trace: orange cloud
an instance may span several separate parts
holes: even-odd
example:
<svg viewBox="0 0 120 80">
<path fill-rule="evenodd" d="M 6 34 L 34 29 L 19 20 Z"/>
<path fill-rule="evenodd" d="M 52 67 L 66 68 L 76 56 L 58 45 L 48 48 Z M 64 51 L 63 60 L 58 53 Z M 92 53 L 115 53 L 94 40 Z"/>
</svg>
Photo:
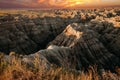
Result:
<svg viewBox="0 0 120 80">
<path fill-rule="evenodd" d="M 46 3 L 51 6 L 64 7 L 64 8 L 78 6 L 84 4 L 91 4 L 96 3 L 94 4 L 99 3 L 100 3 L 101 0 L 46 0 L 48 1 L 44 0 L 38 0 L 38 2 L 42 4 L 42 3 Z"/>
<path fill-rule="evenodd" d="M 62 1 L 64 0 L 49 0 L 49 5 L 56 6 L 62 6 L 67 5 L 67 0 Z"/>
<path fill-rule="evenodd" d="M 110 1 L 110 0 L 30 0 L 31 1 L 31 5 L 30 6 L 33 6 L 33 7 L 47 7 L 47 8 L 77 8 L 77 7 L 87 7 L 87 6 L 89 7 L 89 6 L 100 6 L 100 5 L 103 6 L 103 5 L 108 5 L 108 4 L 111 4 L 111 2 L 107 2 Z M 113 2 L 117 2 L 118 0 L 113 1 L 111 0 L 113 4 L 112 5 L 116 3 L 113 3 Z M 25 3 L 25 5 L 29 5 Z M 24 0 L 23 0 L 24 1 Z M 28 1 L 29 1 L 29 0 Z M 120 1 L 119 1 L 120 2 Z"/>
<path fill-rule="evenodd" d="M 77 8 L 86 7 L 90 7 L 93 6 L 91 7 L 105 6 L 109 5 L 110 6 L 116 6 L 116 5 L 120 6 L 120 0 L 10 0 L 12 1 L 6 0 L 0 0 L 0 8 L 4 7 L 7 8 L 13 7 L 14 8 L 15 6 L 15 9 L 17 5 L 19 9 L 19 7 L 32 8 Z"/>
<path fill-rule="evenodd" d="M 41 3 L 45 1 L 46 0 L 38 0 L 38 3 Z"/>
<path fill-rule="evenodd" d="M 65 6 L 68 7 L 72 7 L 78 5 L 80 5 L 86 3 L 82 0 L 69 0 L 67 5 Z"/>
</svg>

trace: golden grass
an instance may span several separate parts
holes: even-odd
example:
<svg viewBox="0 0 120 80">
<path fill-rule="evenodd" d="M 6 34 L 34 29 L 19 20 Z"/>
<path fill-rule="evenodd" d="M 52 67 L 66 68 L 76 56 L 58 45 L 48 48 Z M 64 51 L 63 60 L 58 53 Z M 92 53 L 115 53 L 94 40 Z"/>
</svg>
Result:
<svg viewBox="0 0 120 80">
<path fill-rule="evenodd" d="M 44 64 L 43 62 L 41 66 L 39 66 L 40 62 L 39 62 L 36 57 L 36 60 L 32 62 L 34 62 L 34 68 L 32 67 L 28 67 L 27 64 L 22 64 L 22 63 L 19 58 L 18 58 L 14 56 L 13 57 L 9 64 L 4 60 L 3 56 L 1 57 L 0 58 L 0 80 L 119 80 L 120 78 L 120 72 L 119 68 L 117 69 L 118 73 L 116 74 L 112 73 L 109 71 L 105 72 L 102 76 L 98 75 L 97 69 L 95 68 L 90 68 L 87 72 L 81 71 L 82 72 L 77 72 L 73 70 L 69 70 L 62 68 L 58 68 L 55 66 L 52 67 L 48 70 L 45 69 Z"/>
</svg>

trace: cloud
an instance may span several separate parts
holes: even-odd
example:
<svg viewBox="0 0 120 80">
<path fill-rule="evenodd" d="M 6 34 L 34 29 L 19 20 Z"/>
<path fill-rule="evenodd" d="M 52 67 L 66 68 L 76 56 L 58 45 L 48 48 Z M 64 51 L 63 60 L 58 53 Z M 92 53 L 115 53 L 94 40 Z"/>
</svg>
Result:
<svg viewBox="0 0 120 80">
<path fill-rule="evenodd" d="M 78 5 L 86 4 L 96 2 L 100 1 L 98 0 L 46 0 L 48 1 L 44 0 L 38 0 L 38 1 L 40 4 L 45 3 L 46 3 L 50 6 L 62 7 L 66 7 L 64 8 L 68 7 L 72 7 Z"/>
<path fill-rule="evenodd" d="M 76 6 L 84 4 L 86 5 L 91 4 L 91 5 L 95 3 L 96 4 L 97 3 L 98 4 L 102 1 L 100 0 L 46 0 L 48 1 L 44 0 L 38 0 L 38 2 L 42 4 L 42 3 L 46 3 L 50 6 L 54 6 L 58 7 L 56 6 L 61 7 L 72 7 L 78 5 Z"/>
<path fill-rule="evenodd" d="M 0 8 L 3 7 L 9 7 L 7 8 L 12 7 L 16 7 L 20 8 L 18 7 L 33 8 L 63 8 L 76 7 L 85 6 L 92 5 L 90 6 L 97 5 L 102 5 L 100 4 L 104 5 L 109 4 L 113 5 L 114 4 L 118 4 L 119 6 L 120 1 L 118 0 L 113 0 L 115 1 L 111 0 L 0 0 Z"/>
<path fill-rule="evenodd" d="M 38 3 L 42 3 L 46 0 L 38 0 Z"/>
</svg>

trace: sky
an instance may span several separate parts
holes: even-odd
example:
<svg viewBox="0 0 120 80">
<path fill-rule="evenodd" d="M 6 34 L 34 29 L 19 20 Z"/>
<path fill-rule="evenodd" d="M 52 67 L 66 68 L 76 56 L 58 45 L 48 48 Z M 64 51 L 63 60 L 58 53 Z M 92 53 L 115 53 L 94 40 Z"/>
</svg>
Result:
<svg viewBox="0 0 120 80">
<path fill-rule="evenodd" d="M 76 8 L 89 7 L 87 8 L 92 7 L 96 7 L 109 6 L 113 6 L 111 7 L 116 6 L 120 6 L 120 0 L 0 0 L 0 8 L 38 8 L 42 9 L 47 8 Z"/>
</svg>

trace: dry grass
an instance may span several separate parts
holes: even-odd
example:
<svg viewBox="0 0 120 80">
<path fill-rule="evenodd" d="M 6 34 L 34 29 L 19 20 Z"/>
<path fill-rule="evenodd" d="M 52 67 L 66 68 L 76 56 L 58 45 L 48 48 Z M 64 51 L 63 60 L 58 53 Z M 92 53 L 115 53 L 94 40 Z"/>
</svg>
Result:
<svg viewBox="0 0 120 80">
<path fill-rule="evenodd" d="M 25 64 L 23 65 L 21 61 L 17 58 L 13 56 L 13 57 L 10 62 L 11 63 L 7 63 L 0 55 L 0 80 L 119 80 L 120 78 L 120 70 L 119 68 L 117 69 L 118 73 L 116 74 L 111 73 L 110 71 L 106 72 L 103 75 L 99 76 L 96 68 L 91 68 L 86 72 L 82 71 L 80 72 L 76 72 L 72 70 L 67 70 L 63 68 L 58 68 L 54 66 L 52 67 L 48 70 L 46 70 L 43 63 L 41 64 L 43 65 L 39 66 L 40 63 L 39 62 L 37 59 L 34 61 L 33 60 L 34 64 L 34 68 L 32 67 L 27 67 L 27 64 Z"/>
</svg>

